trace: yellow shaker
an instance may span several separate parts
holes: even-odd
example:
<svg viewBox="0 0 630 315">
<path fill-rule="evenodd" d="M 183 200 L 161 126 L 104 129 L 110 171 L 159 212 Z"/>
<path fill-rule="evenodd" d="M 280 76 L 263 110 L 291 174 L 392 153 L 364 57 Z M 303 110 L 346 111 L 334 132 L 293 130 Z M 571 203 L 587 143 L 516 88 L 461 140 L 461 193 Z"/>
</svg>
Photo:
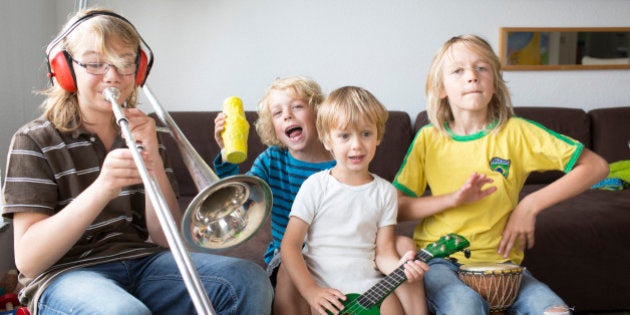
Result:
<svg viewBox="0 0 630 315">
<path fill-rule="evenodd" d="M 242 163 L 247 157 L 247 144 L 249 129 L 249 124 L 246 119 L 241 99 L 234 96 L 232 96 L 225 99 L 223 103 L 223 111 L 227 116 L 225 123 L 225 128 L 221 134 L 224 145 L 223 159 L 234 164 Z"/>
</svg>

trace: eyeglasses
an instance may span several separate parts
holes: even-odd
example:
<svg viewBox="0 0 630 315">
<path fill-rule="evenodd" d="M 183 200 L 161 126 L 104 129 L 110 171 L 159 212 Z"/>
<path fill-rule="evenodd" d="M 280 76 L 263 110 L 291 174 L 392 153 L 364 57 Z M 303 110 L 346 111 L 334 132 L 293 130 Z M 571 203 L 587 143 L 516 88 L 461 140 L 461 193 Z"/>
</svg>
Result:
<svg viewBox="0 0 630 315">
<path fill-rule="evenodd" d="M 123 63 L 120 67 L 115 65 L 103 62 L 97 62 L 83 63 L 71 57 L 71 59 L 73 62 L 86 69 L 86 72 L 91 74 L 98 75 L 102 75 L 107 73 L 110 68 L 115 68 L 120 75 L 131 75 L 136 73 L 137 65 L 136 63 Z"/>
</svg>

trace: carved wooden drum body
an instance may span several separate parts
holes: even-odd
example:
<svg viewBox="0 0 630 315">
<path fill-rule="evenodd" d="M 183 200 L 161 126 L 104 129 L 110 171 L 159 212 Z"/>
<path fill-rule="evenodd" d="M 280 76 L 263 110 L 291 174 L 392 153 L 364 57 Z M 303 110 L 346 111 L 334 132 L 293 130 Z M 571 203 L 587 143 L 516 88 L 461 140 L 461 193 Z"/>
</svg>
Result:
<svg viewBox="0 0 630 315">
<path fill-rule="evenodd" d="M 517 297 L 521 281 L 523 267 L 511 264 L 489 263 L 464 264 L 459 269 L 458 274 L 459 278 L 466 284 L 482 296 L 485 300 L 489 302 L 491 312 L 500 312 L 509 308 L 513 303 Z"/>
</svg>

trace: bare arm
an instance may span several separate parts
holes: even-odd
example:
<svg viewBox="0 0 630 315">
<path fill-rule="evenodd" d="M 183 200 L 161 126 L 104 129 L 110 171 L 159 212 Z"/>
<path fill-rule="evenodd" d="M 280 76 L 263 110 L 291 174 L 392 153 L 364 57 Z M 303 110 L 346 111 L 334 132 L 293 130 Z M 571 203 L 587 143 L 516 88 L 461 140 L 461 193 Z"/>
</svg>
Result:
<svg viewBox="0 0 630 315">
<path fill-rule="evenodd" d="M 224 148 L 223 138 L 222 138 L 221 134 L 225 129 L 225 123 L 227 116 L 225 113 L 221 112 L 219 113 L 218 113 L 214 120 L 214 137 L 216 142 L 220 149 Z"/>
<path fill-rule="evenodd" d="M 313 278 L 310 273 L 302 255 L 302 244 L 309 226 L 305 221 L 291 216 L 281 243 L 281 251 L 282 261 L 291 279 L 302 295 L 312 308 L 316 309 L 321 314 L 326 314 L 326 310 L 333 312 L 337 309 L 341 309 L 343 306 L 339 299 L 345 300 L 345 296 L 341 291 L 334 289 L 320 287 Z"/>
<path fill-rule="evenodd" d="M 391 226 L 382 227 L 377 230 L 376 244 L 375 261 L 378 268 L 383 274 L 388 275 L 402 264 L 405 263 L 405 273 L 409 282 L 413 282 L 422 279 L 423 274 L 429 267 L 423 262 L 417 260 L 413 261 L 407 261 L 414 258 L 415 254 L 411 251 L 407 252 L 402 260 L 398 254 L 396 249 L 395 242 L 394 225 L 389 225 Z"/>
<path fill-rule="evenodd" d="M 494 182 L 484 174 L 473 173 L 468 179 L 458 190 L 452 193 L 436 196 L 429 196 L 411 197 L 406 195 L 399 191 L 398 196 L 399 209 L 398 216 L 399 221 L 415 220 L 427 217 L 445 210 L 468 203 L 477 201 L 495 192 L 497 188 L 493 186 L 483 189 L 484 185 Z"/>
<path fill-rule="evenodd" d="M 14 246 L 16 266 L 22 273 L 29 277 L 36 276 L 51 266 L 70 250 L 83 234 L 86 229 L 94 220 L 110 200 L 117 197 L 122 187 L 137 184 L 141 181 L 133 160 L 131 153 L 128 149 L 117 149 L 109 153 L 106 157 L 99 175 L 93 184 L 87 188 L 62 210 L 52 216 L 39 213 L 16 213 L 13 220 L 14 228 Z"/>
<path fill-rule="evenodd" d="M 608 175 L 609 169 L 607 162 L 597 154 L 585 148 L 573 169 L 569 172 L 557 180 L 541 189 L 524 197 L 514 210 L 504 230 L 501 242 L 499 246 L 498 252 L 506 257 L 512 249 L 517 241 L 521 249 L 530 248 L 534 246 L 534 240 L 535 220 L 538 213 L 562 201 L 573 197 L 588 189 Z"/>
<path fill-rule="evenodd" d="M 21 272 L 30 277 L 36 276 L 54 264 L 72 248 L 109 202 L 118 196 L 123 187 L 143 183 L 133 158 L 132 152 L 128 149 L 115 149 L 108 153 L 104 161 L 99 174 L 95 181 L 83 191 L 69 204 L 57 213 L 51 216 L 39 213 L 15 213 L 14 218 L 14 245 L 16 265 Z M 127 113 L 134 139 L 141 142 L 145 149 L 143 156 L 148 169 L 156 178 L 177 221 L 179 221 L 179 212 L 175 196 L 165 174 L 161 159 L 157 151 L 157 139 L 154 121 L 136 109 L 130 109 Z M 150 202 L 147 200 L 147 226 L 153 240 L 163 246 L 167 246 L 163 233 L 156 218 Z"/>
</svg>

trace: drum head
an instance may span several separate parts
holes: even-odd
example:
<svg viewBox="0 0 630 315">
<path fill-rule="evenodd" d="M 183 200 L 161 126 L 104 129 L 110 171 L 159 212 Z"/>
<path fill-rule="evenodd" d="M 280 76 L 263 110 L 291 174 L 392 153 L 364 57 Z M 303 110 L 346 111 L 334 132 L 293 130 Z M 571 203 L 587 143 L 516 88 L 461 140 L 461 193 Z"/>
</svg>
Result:
<svg viewBox="0 0 630 315">
<path fill-rule="evenodd" d="M 474 263 L 470 264 L 466 264 L 459 267 L 461 272 L 479 273 L 484 274 L 505 273 L 518 272 L 522 271 L 523 267 L 516 265 L 512 264 L 496 263 Z"/>
</svg>

